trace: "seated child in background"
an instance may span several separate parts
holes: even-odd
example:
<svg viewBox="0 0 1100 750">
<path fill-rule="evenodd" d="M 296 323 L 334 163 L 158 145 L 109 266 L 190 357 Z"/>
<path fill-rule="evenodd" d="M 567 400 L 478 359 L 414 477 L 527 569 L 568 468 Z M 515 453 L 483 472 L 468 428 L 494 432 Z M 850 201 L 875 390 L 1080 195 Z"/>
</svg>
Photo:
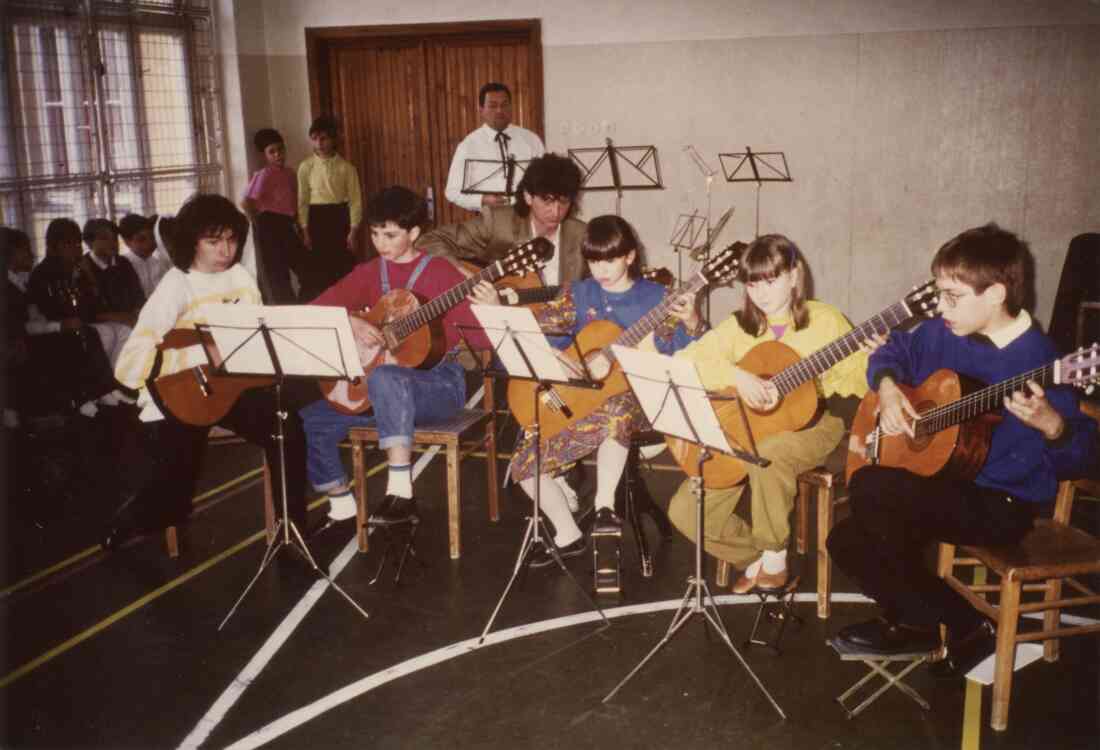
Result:
<svg viewBox="0 0 1100 750">
<path fill-rule="evenodd" d="M 90 417 L 96 414 L 95 401 L 116 389 L 110 365 L 97 332 L 88 323 L 94 319 L 95 298 L 85 276 L 77 273 L 81 255 L 81 230 L 74 220 L 64 218 L 51 220 L 46 232 L 46 256 L 31 272 L 27 285 L 27 311 L 28 351 L 36 373 L 36 388 L 43 398 L 32 406 L 42 413 L 59 410 L 79 409 L 80 413 Z"/>
<path fill-rule="evenodd" d="M 258 130 L 254 137 L 254 145 L 265 160 L 265 166 L 253 175 L 241 203 L 241 207 L 253 222 L 256 232 L 255 241 L 261 274 L 271 292 L 270 304 L 292 304 L 297 302 L 290 276 L 291 269 L 299 269 L 303 252 L 297 226 L 297 179 L 295 171 L 286 167 L 286 146 L 280 133 L 272 128 Z"/>
<path fill-rule="evenodd" d="M 377 523 L 397 523 L 417 513 L 412 490 L 411 461 L 414 428 L 419 424 L 447 419 L 463 407 L 466 397 L 465 371 L 454 355 L 461 338 L 456 326 L 478 326 L 466 300 L 445 313 L 443 320 L 448 355 L 430 371 L 383 363 L 370 372 L 367 385 L 373 407 L 373 415 L 346 415 L 322 399 L 301 410 L 308 446 L 308 479 L 317 491 L 329 494 L 329 518 L 336 521 L 356 516 L 356 506 L 341 458 L 339 445 L 353 425 L 378 426 L 380 448 L 387 453 L 388 475 L 385 499 L 371 519 Z M 466 276 L 450 259 L 430 256 L 415 249 L 414 244 L 428 216 L 425 200 L 403 186 L 385 188 L 370 198 L 366 211 L 372 242 L 380 257 L 364 262 L 314 300 L 312 304 L 341 306 L 352 312 L 369 308 L 391 289 L 405 288 L 430 301 L 465 280 Z M 381 330 L 356 317 L 350 317 L 354 333 L 365 345 L 376 346 L 384 343 Z M 481 335 L 471 336 L 476 346 L 488 347 Z"/>
<path fill-rule="evenodd" d="M 84 225 L 83 238 L 89 249 L 81 260 L 80 269 L 86 276 L 95 297 L 94 317 L 91 325 L 97 330 L 112 366 L 117 362 L 118 356 L 131 332 L 145 298 L 139 278 L 131 265 L 119 258 L 118 228 L 111 222 L 105 219 L 91 219 Z"/>
<path fill-rule="evenodd" d="M 118 224 L 119 233 L 127 247 L 120 256 L 129 262 L 138 277 L 144 297 L 148 299 L 161 279 L 172 266 L 171 258 L 158 244 L 155 230 L 158 216 L 146 217 L 136 214 L 127 214 Z"/>
</svg>

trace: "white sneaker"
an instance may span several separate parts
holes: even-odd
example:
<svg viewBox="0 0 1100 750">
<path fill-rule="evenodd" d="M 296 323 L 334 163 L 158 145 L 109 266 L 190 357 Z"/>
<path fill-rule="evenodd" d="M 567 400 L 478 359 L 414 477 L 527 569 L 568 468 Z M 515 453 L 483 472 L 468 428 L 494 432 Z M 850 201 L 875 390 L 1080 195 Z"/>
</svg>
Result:
<svg viewBox="0 0 1100 750">
<path fill-rule="evenodd" d="M 87 401 L 78 408 L 79 413 L 85 417 L 92 418 L 98 414 L 98 409 L 95 403 L 91 401 Z"/>
<path fill-rule="evenodd" d="M 349 491 L 339 495 L 333 495 L 329 496 L 330 507 L 328 514 L 328 518 L 334 521 L 341 521 L 355 517 L 357 514 L 356 502 L 354 497 Z"/>
</svg>

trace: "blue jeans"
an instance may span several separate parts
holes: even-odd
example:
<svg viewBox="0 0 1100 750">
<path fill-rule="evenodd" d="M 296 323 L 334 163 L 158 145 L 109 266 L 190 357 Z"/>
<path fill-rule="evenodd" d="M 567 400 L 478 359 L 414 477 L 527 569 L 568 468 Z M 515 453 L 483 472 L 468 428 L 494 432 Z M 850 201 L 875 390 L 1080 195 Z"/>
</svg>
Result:
<svg viewBox="0 0 1100 750">
<path fill-rule="evenodd" d="M 349 415 L 339 412 L 323 399 L 306 406 L 300 412 L 307 441 L 307 473 L 309 481 L 318 492 L 324 492 L 347 483 L 347 477 L 339 452 L 339 443 L 346 438 L 349 427 L 378 427 L 380 449 L 396 446 L 411 446 L 415 426 L 448 418 L 464 406 L 466 386 L 464 369 L 456 362 L 443 362 L 431 370 L 419 370 L 393 365 L 380 365 L 368 377 L 368 389 L 373 407 L 373 415 Z"/>
</svg>

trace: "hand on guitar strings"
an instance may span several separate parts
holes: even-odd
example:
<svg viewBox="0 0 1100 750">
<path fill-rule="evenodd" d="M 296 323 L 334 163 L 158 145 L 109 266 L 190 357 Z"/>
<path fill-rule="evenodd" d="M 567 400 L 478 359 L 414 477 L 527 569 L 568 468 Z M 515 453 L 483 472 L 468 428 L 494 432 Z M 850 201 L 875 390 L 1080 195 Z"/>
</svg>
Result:
<svg viewBox="0 0 1100 750">
<path fill-rule="evenodd" d="M 778 404 L 779 398 L 778 390 L 774 383 L 761 378 L 746 370 L 735 366 L 733 370 L 733 376 L 734 384 L 739 396 L 752 408 L 758 410 L 769 410 Z"/>
<path fill-rule="evenodd" d="M 878 391 L 879 397 L 878 415 L 879 419 L 879 427 L 885 435 L 896 435 L 904 433 L 912 437 L 914 436 L 913 422 L 919 415 L 906 396 L 888 376 L 880 382 Z"/>
<path fill-rule="evenodd" d="M 498 292 L 494 285 L 487 281 L 482 280 L 472 288 L 469 298 L 472 303 L 490 305 L 501 305 L 502 303 Z"/>
<path fill-rule="evenodd" d="M 668 309 L 669 315 L 683 323 L 687 331 L 693 332 L 698 330 L 700 321 L 697 309 L 696 299 L 698 295 L 692 294 L 681 294 L 671 303 Z"/>
<path fill-rule="evenodd" d="M 1004 397 L 1004 405 L 1007 410 L 1025 424 L 1041 432 L 1047 440 L 1054 440 L 1061 436 L 1064 429 L 1064 421 L 1060 413 L 1056 411 L 1045 397 L 1045 391 L 1035 381 L 1028 381 L 1025 388 L 1031 392 L 1026 394 L 1025 390 L 1014 391 L 1010 397 Z"/>
</svg>

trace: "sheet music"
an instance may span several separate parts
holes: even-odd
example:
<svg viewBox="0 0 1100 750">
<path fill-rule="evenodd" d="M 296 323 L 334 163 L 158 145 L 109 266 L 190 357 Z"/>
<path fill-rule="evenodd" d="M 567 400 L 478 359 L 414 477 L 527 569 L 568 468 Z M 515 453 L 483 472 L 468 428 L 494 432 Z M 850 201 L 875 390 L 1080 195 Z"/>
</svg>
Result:
<svg viewBox="0 0 1100 750">
<path fill-rule="evenodd" d="M 561 351 L 549 344 L 530 308 L 472 304 L 470 308 L 481 325 L 493 348 L 508 373 L 514 377 L 561 382 L 569 380 L 573 377 L 561 359 Z"/>
<path fill-rule="evenodd" d="M 346 310 L 341 307 L 304 305 L 296 306 L 276 306 L 225 304 L 204 305 L 200 312 L 224 362 L 226 371 L 231 374 L 275 375 L 275 368 L 263 336 L 256 331 L 261 320 L 268 328 L 284 375 L 319 377 L 360 377 L 364 375 Z"/>
<path fill-rule="evenodd" d="M 656 431 L 692 442 L 699 442 L 728 454 L 734 452 L 720 424 L 693 362 L 689 360 L 612 344 L 611 348 L 626 376 L 648 420 Z M 676 384 L 687 413 L 682 410 L 669 382 Z"/>
</svg>

